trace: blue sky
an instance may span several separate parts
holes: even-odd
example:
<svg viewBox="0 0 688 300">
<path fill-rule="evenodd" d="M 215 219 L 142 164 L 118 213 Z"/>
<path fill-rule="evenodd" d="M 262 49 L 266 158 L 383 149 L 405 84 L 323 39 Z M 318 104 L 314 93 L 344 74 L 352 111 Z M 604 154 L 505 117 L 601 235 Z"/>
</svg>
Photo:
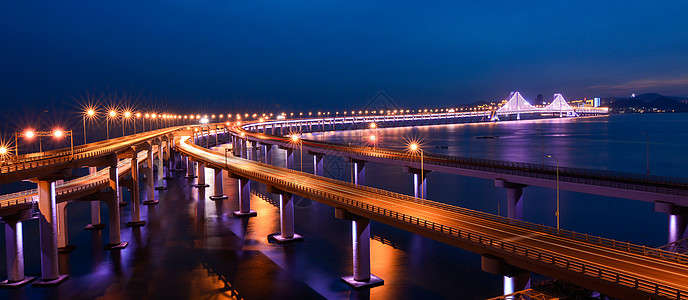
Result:
<svg viewBox="0 0 688 300">
<path fill-rule="evenodd" d="M 355 109 L 362 106 L 379 91 L 384 91 L 399 105 L 413 108 L 417 105 L 441 107 L 481 100 L 503 99 L 513 90 L 518 90 L 529 100 L 541 92 L 546 98 L 559 91 L 567 98 L 602 96 L 627 96 L 631 93 L 658 92 L 663 94 L 688 96 L 688 1 L 473 1 L 469 3 L 449 1 L 149 1 L 144 3 L 131 1 L 80 1 L 37 3 L 24 1 L 3 1 L 0 6 L 0 100 L 7 103 L 71 102 L 88 91 L 125 92 L 162 102 L 171 107 L 197 105 L 206 108 L 219 106 L 229 108 L 256 106 L 271 109 Z"/>
</svg>

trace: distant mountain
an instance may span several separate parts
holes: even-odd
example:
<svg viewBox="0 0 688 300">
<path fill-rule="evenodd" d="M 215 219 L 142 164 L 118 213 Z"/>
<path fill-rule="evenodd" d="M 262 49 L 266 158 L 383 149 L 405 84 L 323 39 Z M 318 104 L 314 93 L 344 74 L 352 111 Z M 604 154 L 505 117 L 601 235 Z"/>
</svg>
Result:
<svg viewBox="0 0 688 300">
<path fill-rule="evenodd" d="M 634 98 L 642 101 L 649 102 L 662 98 L 664 98 L 679 102 L 683 100 L 686 100 L 686 98 L 667 96 L 666 96 L 656 93 L 646 93 L 635 96 L 637 97 Z"/>
<path fill-rule="evenodd" d="M 629 112 L 629 113 L 638 112 L 688 112 L 688 106 L 686 98 L 666 96 L 655 93 L 645 93 L 632 98 L 614 98 L 610 103 L 606 105 L 608 107 L 614 112 L 624 113 Z"/>
</svg>

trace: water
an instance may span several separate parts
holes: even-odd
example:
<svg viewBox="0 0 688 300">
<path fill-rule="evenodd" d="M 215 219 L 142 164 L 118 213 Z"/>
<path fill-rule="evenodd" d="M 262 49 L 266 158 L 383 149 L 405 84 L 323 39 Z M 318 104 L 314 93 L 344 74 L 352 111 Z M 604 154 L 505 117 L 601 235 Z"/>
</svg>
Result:
<svg viewBox="0 0 688 300">
<path fill-rule="evenodd" d="M 90 222 L 88 203 L 73 203 L 68 207 L 70 243 L 78 246 L 73 253 L 60 255 L 61 269 L 72 277 L 57 288 L 23 288 L 16 290 L 0 290 L 1 299 L 44 298 L 76 299 L 109 298 L 224 298 L 234 296 L 247 299 L 293 298 L 368 299 L 409 299 L 418 298 L 479 299 L 500 295 L 503 278 L 480 271 L 480 256 L 375 222 L 371 226 L 372 273 L 386 280 L 384 286 L 356 292 L 338 279 L 352 273 L 350 223 L 334 218 L 334 209 L 307 199 L 296 199 L 296 232 L 304 236 L 304 242 L 287 245 L 270 245 L 265 236 L 278 231 L 278 208 L 254 195 L 251 200 L 252 209 L 258 212 L 258 218 L 236 219 L 230 213 L 237 208 L 235 180 L 224 178 L 225 193 L 231 198 L 220 203 L 207 200 L 214 184 L 204 192 L 189 187 L 193 182 L 176 173 L 167 190 L 157 192 L 161 205 L 142 208 L 142 217 L 149 224 L 140 229 L 122 228 L 122 239 L 131 245 L 121 252 L 102 250 L 109 233 L 84 231 L 83 227 Z M 403 149 L 407 139 L 420 139 L 427 154 L 431 153 L 555 165 L 549 154 L 558 158 L 561 166 L 589 168 L 644 174 L 646 167 L 646 132 L 650 142 L 650 172 L 655 175 L 685 177 L 686 160 L 682 155 L 688 151 L 688 114 L 666 114 L 661 115 L 615 115 L 607 117 L 471 124 L 370 130 L 312 135 L 304 137 L 352 144 L 361 143 L 372 133 L 378 136 L 379 146 Z M 561 191 L 561 226 L 566 229 L 654 246 L 665 244 L 667 237 L 667 215 L 653 212 L 651 203 Z M 431 172 L 428 176 L 428 198 L 487 212 L 506 214 L 506 190 L 495 187 L 492 181 Z M 524 220 L 555 226 L 555 190 L 527 186 L 524 190 Z M 411 175 L 394 166 L 370 163 L 366 168 L 368 185 L 412 195 Z M 24 232 L 26 273 L 36 275 L 40 272 L 36 220 L 25 222 Z M 350 165 L 341 158 L 325 157 L 326 176 L 350 181 Z M 312 172 L 312 156 L 303 155 L 303 171 Z M 122 225 L 130 219 L 130 205 L 122 209 Z M 283 152 L 276 151 L 275 164 L 283 165 Z M 6 267 L 3 259 L 0 263 L 0 277 L 6 278 Z M 494 139 L 476 139 L 488 135 L 499 137 Z M 257 192 L 265 195 L 265 187 L 259 186 Z M 212 170 L 208 169 L 205 177 L 210 181 Z M 103 209 L 103 220 L 107 220 L 107 212 Z M 140 199 L 145 200 L 145 188 Z"/>
</svg>

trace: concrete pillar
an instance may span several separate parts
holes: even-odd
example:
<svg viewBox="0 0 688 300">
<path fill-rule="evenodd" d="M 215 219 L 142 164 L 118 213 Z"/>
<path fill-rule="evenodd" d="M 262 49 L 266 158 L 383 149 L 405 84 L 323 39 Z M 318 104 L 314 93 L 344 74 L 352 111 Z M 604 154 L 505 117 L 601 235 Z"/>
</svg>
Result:
<svg viewBox="0 0 688 300">
<path fill-rule="evenodd" d="M 531 274 L 529 271 L 518 268 L 505 263 L 504 259 L 488 254 L 484 254 L 482 257 L 481 264 L 482 270 L 492 274 L 504 276 L 503 294 L 506 295 L 510 294 L 530 288 L 530 280 Z"/>
<path fill-rule="evenodd" d="M 324 165 L 323 154 L 319 154 L 315 153 L 314 155 L 313 153 L 314 174 L 318 176 L 324 176 Z"/>
<path fill-rule="evenodd" d="M 237 177 L 238 189 L 239 211 L 234 211 L 233 214 L 238 217 L 247 217 L 256 216 L 257 214 L 256 212 L 250 209 L 250 197 L 251 187 L 250 180 L 246 178 L 241 177 Z"/>
<path fill-rule="evenodd" d="M 185 159 L 187 162 L 187 173 L 185 177 L 186 178 L 196 178 L 194 167 L 194 162 L 189 158 L 191 157 L 186 156 Z"/>
<path fill-rule="evenodd" d="M 85 229 L 88 230 L 99 230 L 104 228 L 105 224 L 101 222 L 100 209 L 100 202 L 98 201 L 91 201 L 91 223 L 86 226 Z M 94 167 L 89 167 L 89 174 L 91 175 L 96 173 L 98 168 Z"/>
<path fill-rule="evenodd" d="M 131 161 L 131 165 L 132 185 L 130 193 L 131 193 L 131 202 L 132 206 L 131 213 L 131 221 L 126 224 L 127 227 L 140 227 L 145 225 L 147 221 L 142 221 L 140 218 L 140 210 L 139 187 L 139 183 L 138 160 L 137 153 L 135 152 Z M 111 173 L 111 183 L 113 174 Z M 110 171 L 112 172 L 112 166 Z"/>
<path fill-rule="evenodd" d="M 252 141 L 248 143 L 250 143 L 251 151 L 251 155 L 250 159 L 254 161 L 259 161 L 258 156 L 258 142 L 254 141 Z"/>
<path fill-rule="evenodd" d="M 201 161 L 198 161 L 198 166 L 197 175 L 198 179 L 197 180 L 197 184 L 194 185 L 194 187 L 199 188 L 204 188 L 209 186 L 209 185 L 205 183 L 205 163 Z"/>
<path fill-rule="evenodd" d="M 109 192 L 105 192 L 100 194 L 105 198 L 105 202 L 108 206 L 108 217 L 109 225 L 110 239 L 109 243 L 105 245 L 105 250 L 123 249 L 128 246 L 128 242 L 121 242 L 121 236 L 120 227 L 121 223 L 120 218 L 120 214 L 117 203 L 118 203 L 117 193 L 116 190 L 110 190 Z"/>
<path fill-rule="evenodd" d="M 526 185 L 512 183 L 505 181 L 501 179 L 495 179 L 495 187 L 502 187 L 507 189 L 507 214 L 508 218 L 519 220 L 523 220 L 523 189 Z"/>
<path fill-rule="evenodd" d="M 41 280 L 33 285 L 53 285 L 58 284 L 67 278 L 67 275 L 60 275 L 58 265 L 57 232 L 56 214 L 55 183 L 53 180 L 38 180 L 39 205 L 39 226 L 40 236 L 41 258 Z"/>
<path fill-rule="evenodd" d="M 214 172 L 214 195 L 208 197 L 212 200 L 221 200 L 229 198 L 227 196 L 223 194 L 223 182 L 222 169 L 217 168 L 213 168 Z"/>
<path fill-rule="evenodd" d="M 145 205 L 154 205 L 159 203 L 155 199 L 155 187 L 153 169 L 153 153 L 152 148 L 147 151 L 147 159 L 146 163 L 148 168 L 146 169 L 146 173 L 147 187 L 146 185 L 147 199 L 142 203 Z M 159 171 L 158 174 L 161 175 L 161 171 Z M 159 181 L 162 181 L 161 177 Z M 152 147 L 152 145 L 149 146 Z"/>
<path fill-rule="evenodd" d="M 671 203 L 661 202 L 655 202 L 654 211 L 668 214 L 668 244 L 673 243 L 681 239 L 688 237 L 688 207 L 684 207 L 675 205 Z"/>
<path fill-rule="evenodd" d="M 279 196 L 280 222 L 280 233 L 272 234 L 268 236 L 268 239 L 277 243 L 285 243 L 302 240 L 302 237 L 294 232 L 294 207 L 293 194 L 284 191 L 278 190 L 268 185 L 268 192 L 278 194 Z"/>
<path fill-rule="evenodd" d="M 30 217 L 30 211 L 27 210 L 23 213 L 19 213 L 25 216 L 13 216 L 3 217 L 3 221 L 5 222 L 5 230 L 6 260 L 8 279 L 4 281 L 0 282 L 0 287 L 19 287 L 35 279 L 32 277 L 25 277 L 24 266 L 23 243 L 23 233 L 21 220 L 25 217 Z"/>
<path fill-rule="evenodd" d="M 294 169 L 294 150 L 291 148 L 285 148 L 285 167 L 289 169 Z"/>
<path fill-rule="evenodd" d="M 68 244 L 68 231 L 67 212 L 66 207 L 69 202 L 62 202 L 57 204 L 57 216 L 56 220 L 57 226 L 57 245 L 59 253 L 68 253 L 74 250 L 76 246 Z"/>
<path fill-rule="evenodd" d="M 354 184 L 361 185 L 365 185 L 365 161 L 353 160 L 352 160 L 354 171 Z"/>
<path fill-rule="evenodd" d="M 156 163 L 157 171 L 158 169 L 157 176 L 157 183 L 155 188 L 153 189 L 158 190 L 163 190 L 167 188 L 165 187 L 164 186 L 163 181 L 164 177 L 163 158 L 163 147 L 161 143 L 159 146 L 158 144 L 158 151 Z"/>
<path fill-rule="evenodd" d="M 264 163 L 268 164 L 272 164 L 272 145 L 266 144 L 263 145 L 264 151 Z"/>
<path fill-rule="evenodd" d="M 421 171 L 417 169 L 413 169 L 410 171 L 413 175 L 414 193 L 414 197 L 419 198 L 426 198 L 427 196 L 427 190 L 426 183 L 427 171 L 419 172 Z"/>
</svg>

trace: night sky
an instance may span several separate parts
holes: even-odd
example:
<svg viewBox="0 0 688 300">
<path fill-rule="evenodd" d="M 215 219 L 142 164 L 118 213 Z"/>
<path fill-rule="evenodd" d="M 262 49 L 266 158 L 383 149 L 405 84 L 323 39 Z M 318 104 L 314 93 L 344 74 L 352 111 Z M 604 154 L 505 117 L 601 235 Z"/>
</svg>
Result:
<svg viewBox="0 0 688 300">
<path fill-rule="evenodd" d="M 173 108 L 257 108 L 277 111 L 289 109 L 335 110 L 360 108 L 381 90 L 399 105 L 411 108 L 448 106 L 476 101 L 505 99 L 512 90 L 519 90 L 528 100 L 540 93 L 548 97 L 559 91 L 568 99 L 587 97 L 628 96 L 632 93 L 656 92 L 669 95 L 688 96 L 688 0 L 676 1 L 443 1 L 174 1 L 61 1 L 55 2 L 3 1 L 0 5 L 0 98 L 3 103 L 42 109 L 46 101 L 70 105 L 89 92 L 132 95 L 138 101 Z"/>
</svg>

